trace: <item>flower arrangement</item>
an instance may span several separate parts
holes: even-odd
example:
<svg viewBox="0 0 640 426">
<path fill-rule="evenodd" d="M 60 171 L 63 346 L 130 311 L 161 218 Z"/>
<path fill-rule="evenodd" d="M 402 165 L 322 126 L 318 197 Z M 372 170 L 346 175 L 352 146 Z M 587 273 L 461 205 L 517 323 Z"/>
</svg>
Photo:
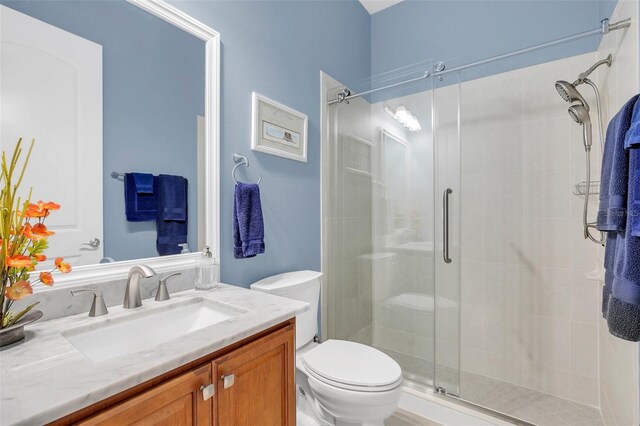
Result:
<svg viewBox="0 0 640 426">
<path fill-rule="evenodd" d="M 55 268 L 50 271 L 42 271 L 36 279 L 31 273 L 35 271 L 37 264 L 47 259 L 44 253 L 48 246 L 48 237 L 55 233 L 48 230 L 44 223 L 51 211 L 59 210 L 60 206 L 53 202 L 44 202 L 30 203 L 31 191 L 25 201 L 17 194 L 35 141 L 31 143 L 24 162 L 20 168 L 18 164 L 22 151 L 20 138 L 8 163 L 4 150 L 2 154 L 1 173 L 2 188 L 0 194 L 0 257 L 2 269 L 2 275 L 0 283 L 0 329 L 14 325 L 39 302 L 34 303 L 19 312 L 12 312 L 11 307 L 14 302 L 29 296 L 33 293 L 33 286 L 39 283 L 50 287 L 54 282 L 52 272 L 57 270 L 63 273 L 71 272 L 71 266 L 61 258 L 55 259 Z"/>
</svg>

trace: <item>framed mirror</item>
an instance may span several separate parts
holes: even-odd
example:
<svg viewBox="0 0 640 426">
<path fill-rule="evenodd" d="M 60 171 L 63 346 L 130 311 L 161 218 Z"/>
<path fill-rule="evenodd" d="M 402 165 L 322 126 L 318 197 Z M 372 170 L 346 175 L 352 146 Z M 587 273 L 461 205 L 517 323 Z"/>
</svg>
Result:
<svg viewBox="0 0 640 426">
<path fill-rule="evenodd" d="M 50 238 L 47 253 L 51 258 L 63 257 L 73 265 L 74 273 L 54 276 L 56 287 L 119 278 L 125 275 L 133 264 L 145 263 L 160 272 L 191 264 L 205 245 L 210 247 L 215 257 L 219 257 L 219 66 L 220 38 L 217 32 L 160 0 L 117 0 L 105 2 L 38 2 L 6 1 L 0 6 L 2 63 L 0 86 L 2 109 L 0 145 L 9 153 L 21 136 L 26 147 L 35 139 L 34 148 L 21 189 L 26 197 L 31 186 L 34 190 L 31 200 L 55 201 L 63 207 L 45 223 L 56 235 Z"/>
</svg>

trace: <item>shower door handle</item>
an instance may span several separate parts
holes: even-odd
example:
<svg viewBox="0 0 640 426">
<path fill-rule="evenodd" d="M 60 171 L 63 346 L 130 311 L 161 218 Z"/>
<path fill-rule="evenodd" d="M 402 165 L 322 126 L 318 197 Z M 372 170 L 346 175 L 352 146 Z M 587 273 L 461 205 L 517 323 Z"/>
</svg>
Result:
<svg viewBox="0 0 640 426">
<path fill-rule="evenodd" d="M 443 198 L 443 259 L 446 264 L 453 262 L 449 256 L 449 196 L 452 192 L 451 188 L 444 189 Z"/>
</svg>

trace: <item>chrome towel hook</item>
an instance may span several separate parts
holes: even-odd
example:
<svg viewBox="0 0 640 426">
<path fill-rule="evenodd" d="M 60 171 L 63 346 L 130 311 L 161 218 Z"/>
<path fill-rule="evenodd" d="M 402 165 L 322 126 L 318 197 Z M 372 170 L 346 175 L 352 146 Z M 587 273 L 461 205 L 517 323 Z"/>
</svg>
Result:
<svg viewBox="0 0 640 426">
<path fill-rule="evenodd" d="M 233 156 L 233 160 L 236 164 L 232 170 L 232 177 L 236 185 L 239 182 L 236 180 L 235 173 L 238 167 L 242 165 L 249 167 L 249 162 L 247 158 L 236 153 L 234 153 Z M 255 183 L 259 185 L 262 179 L 262 174 L 260 174 L 259 180 Z"/>
</svg>

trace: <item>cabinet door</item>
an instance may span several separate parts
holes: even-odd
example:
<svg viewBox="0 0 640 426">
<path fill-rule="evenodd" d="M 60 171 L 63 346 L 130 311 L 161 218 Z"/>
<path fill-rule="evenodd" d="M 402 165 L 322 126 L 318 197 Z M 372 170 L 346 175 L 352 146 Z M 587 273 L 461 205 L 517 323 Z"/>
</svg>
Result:
<svg viewBox="0 0 640 426">
<path fill-rule="evenodd" d="M 286 425 L 295 426 L 296 420 L 295 395 L 295 347 L 294 343 L 295 329 L 292 325 L 247 345 L 218 359 L 213 362 L 213 371 L 216 378 L 217 405 L 214 409 L 219 426 L 279 426 Z"/>
<path fill-rule="evenodd" d="M 212 425 L 212 398 L 205 401 L 200 388 L 211 384 L 211 364 L 206 365 L 188 372 L 112 407 L 78 424 L 85 425 L 117 426 L 128 425 L 164 425 L 168 426 L 197 425 L 201 426 Z"/>
</svg>

